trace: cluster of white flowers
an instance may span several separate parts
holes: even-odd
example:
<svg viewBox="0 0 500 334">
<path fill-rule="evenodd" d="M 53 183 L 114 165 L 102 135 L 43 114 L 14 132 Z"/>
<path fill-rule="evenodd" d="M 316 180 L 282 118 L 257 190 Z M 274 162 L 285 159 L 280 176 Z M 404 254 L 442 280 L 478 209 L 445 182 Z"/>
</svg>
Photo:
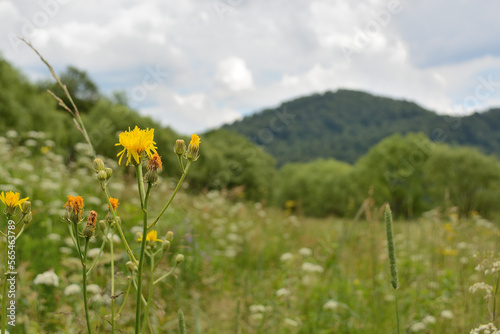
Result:
<svg viewBox="0 0 500 334">
<path fill-rule="evenodd" d="M 426 324 L 422 322 L 416 322 L 410 327 L 410 331 L 413 332 L 418 332 L 425 331 L 426 329 Z"/>
<path fill-rule="evenodd" d="M 290 290 L 289 290 L 285 288 L 280 288 L 282 289 L 277 290 L 276 295 L 278 297 L 285 297 L 290 295 Z"/>
<path fill-rule="evenodd" d="M 64 290 L 64 295 L 68 296 L 73 295 L 79 295 L 81 291 L 81 289 L 79 285 L 77 284 L 70 284 L 72 285 L 68 285 Z"/>
<path fill-rule="evenodd" d="M 288 262 L 294 258 L 294 255 L 292 253 L 288 252 L 287 252 L 283 254 L 282 254 L 280 258 L 280 261 L 283 262 Z"/>
<path fill-rule="evenodd" d="M 316 273 L 321 273 L 325 270 L 324 269 L 322 266 L 308 262 L 304 262 L 301 267 L 302 270 L 309 273 L 313 273 L 318 272 Z"/>
<path fill-rule="evenodd" d="M 499 330 L 491 323 L 487 323 L 489 324 L 482 325 L 477 328 L 471 330 L 470 333 L 471 334 L 500 334 L 500 330 Z"/>
<path fill-rule="evenodd" d="M 447 310 L 443 310 L 441 313 L 441 317 L 446 319 L 450 319 L 449 320 L 454 318 L 454 316 L 452 312 L 453 311 Z"/>
<path fill-rule="evenodd" d="M 296 320 L 294 320 L 290 318 L 285 318 L 283 322 L 285 327 L 296 328 L 300 327 L 300 322 Z"/>
<path fill-rule="evenodd" d="M 340 305 L 337 301 L 333 300 L 329 300 L 323 305 L 323 309 L 326 310 L 332 310 L 332 311 L 337 309 Z"/>
<path fill-rule="evenodd" d="M 262 322 L 264 318 L 264 314 L 267 313 L 271 312 L 273 310 L 271 306 L 267 306 L 259 304 L 249 305 L 250 315 L 250 322 L 254 325 L 258 325 Z"/>
<path fill-rule="evenodd" d="M 299 249 L 299 251 L 298 251 L 301 256 L 306 257 L 312 256 L 313 253 L 311 249 L 309 248 L 304 247 L 304 248 Z"/>
<path fill-rule="evenodd" d="M 470 293 L 475 293 L 478 291 L 484 291 L 485 295 L 485 298 L 488 298 L 492 296 L 493 288 L 494 287 L 490 285 L 483 282 L 478 282 L 480 283 L 476 283 L 468 288 Z"/>
<path fill-rule="evenodd" d="M 428 325 L 431 324 L 435 324 L 436 322 L 436 318 L 434 316 L 428 315 L 426 316 L 422 319 L 422 322 Z"/>
<path fill-rule="evenodd" d="M 42 284 L 45 285 L 58 287 L 59 285 L 59 278 L 52 269 L 41 274 L 38 274 L 35 278 L 33 282 L 36 285 Z"/>
</svg>

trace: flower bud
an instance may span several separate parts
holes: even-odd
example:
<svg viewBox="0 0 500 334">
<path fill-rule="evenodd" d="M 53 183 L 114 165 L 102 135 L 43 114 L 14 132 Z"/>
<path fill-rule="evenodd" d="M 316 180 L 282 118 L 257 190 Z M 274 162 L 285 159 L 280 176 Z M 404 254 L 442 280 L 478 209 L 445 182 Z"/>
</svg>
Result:
<svg viewBox="0 0 500 334">
<path fill-rule="evenodd" d="M 127 269 L 132 273 L 138 271 L 138 269 L 137 265 L 132 262 L 133 261 L 128 261 L 126 264 Z"/>
<path fill-rule="evenodd" d="M 83 235 L 87 238 L 88 238 L 92 237 L 95 233 L 96 226 L 97 212 L 96 212 L 92 210 L 89 215 L 88 218 L 87 223 L 85 227 L 82 232 Z"/>
<path fill-rule="evenodd" d="M 147 183 L 149 183 L 152 185 L 154 185 L 158 183 L 158 179 L 159 179 L 157 170 L 148 170 L 145 175 L 144 177 L 144 181 Z"/>
<path fill-rule="evenodd" d="M 30 210 L 28 213 L 23 216 L 22 221 L 25 225 L 28 225 L 32 220 L 32 213 Z"/>
<path fill-rule="evenodd" d="M 98 180 L 102 181 L 106 181 L 108 178 L 107 174 L 105 170 L 102 170 L 98 172 L 97 175 Z"/>
<path fill-rule="evenodd" d="M 183 156 L 186 151 L 186 145 L 184 140 L 180 139 L 178 139 L 175 144 L 174 147 L 174 153 L 180 156 Z"/>
<path fill-rule="evenodd" d="M 103 161 L 101 159 L 97 158 L 93 161 L 93 168 L 96 173 L 98 173 L 100 171 L 105 169 L 105 165 Z"/>
<path fill-rule="evenodd" d="M 26 201 L 21 204 L 21 211 L 23 214 L 27 214 L 27 213 L 31 212 L 31 203 L 30 201 Z"/>
<path fill-rule="evenodd" d="M 171 242 L 172 241 L 174 237 L 174 233 L 172 231 L 168 231 L 165 237 L 165 239 Z"/>
<path fill-rule="evenodd" d="M 104 220 L 100 220 L 98 223 L 98 227 L 100 231 L 104 233 L 105 229 L 106 231 L 107 226 L 105 221 Z"/>
<path fill-rule="evenodd" d="M 164 252 L 168 251 L 170 247 L 170 241 L 166 240 L 165 239 L 162 243 L 162 247 Z"/>
<path fill-rule="evenodd" d="M 184 255 L 182 254 L 178 254 L 176 257 L 176 263 L 177 265 L 181 264 L 184 260 Z"/>
<path fill-rule="evenodd" d="M 105 171 L 107 175 L 107 179 L 110 179 L 113 173 L 113 170 L 110 168 L 105 168 Z"/>
</svg>

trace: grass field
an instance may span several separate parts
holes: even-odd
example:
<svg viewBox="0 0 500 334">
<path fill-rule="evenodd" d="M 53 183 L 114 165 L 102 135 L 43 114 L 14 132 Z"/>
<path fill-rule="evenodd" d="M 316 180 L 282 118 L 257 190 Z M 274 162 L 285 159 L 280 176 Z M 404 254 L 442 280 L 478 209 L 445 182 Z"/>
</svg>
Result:
<svg viewBox="0 0 500 334">
<path fill-rule="evenodd" d="M 384 223 L 375 215 L 371 222 L 332 218 L 310 219 L 261 204 L 230 200 L 223 191 L 191 195 L 184 188 L 157 226 L 159 239 L 164 239 L 168 231 L 174 231 L 174 240 L 168 254 L 157 270 L 164 272 L 171 268 L 176 255 L 182 253 L 186 258 L 171 276 L 156 286 L 150 316 L 153 333 L 177 333 L 177 310 L 183 309 L 188 333 L 396 333 L 396 296 L 400 320 L 400 332 L 443 333 L 468 333 L 478 325 L 497 321 L 496 293 L 500 271 L 498 248 L 499 234 L 497 225 L 476 215 L 466 220 L 458 218 L 451 208 L 446 212 L 433 211 L 414 221 L 396 221 L 394 225 L 400 284 L 397 296 L 391 286 Z M 66 225 L 60 221 L 67 195 L 81 195 L 85 202 L 85 213 L 92 209 L 104 216 L 108 206 L 91 169 L 92 161 L 84 144 L 77 146 L 78 158 L 67 167 L 62 157 L 52 153 L 53 142 L 47 141 L 42 133 L 31 133 L 21 140 L 18 134 L 11 132 L 0 139 L 0 154 L 4 157 L 0 169 L 0 191 L 17 191 L 32 201 L 33 221 L 16 245 L 17 285 L 16 328 L 8 327 L 11 333 L 80 333 L 86 329 L 80 285 L 82 281 L 80 264 Z M 107 244 L 89 279 L 90 319 L 96 333 L 110 333 L 110 250 Z M 130 168 L 118 167 L 115 161 L 104 160 L 115 171 L 110 183 L 112 195 L 120 200 L 119 212 L 127 240 L 135 240 L 142 218 L 137 199 L 137 187 Z M 117 319 L 117 333 L 133 333 L 135 292 L 131 287 L 130 296 L 123 302 L 129 284 L 126 253 L 119 239 L 114 239 L 116 305 L 124 307 Z M 163 179 L 151 197 L 150 209 L 158 212 L 176 183 Z M 96 255 L 103 236 L 99 232 L 90 244 L 89 259 Z M 134 252 L 139 252 L 140 242 L 130 242 Z M 477 285 L 473 294 L 469 287 L 482 282 L 490 285 Z M 5 242 L 1 241 L 1 255 L 5 256 Z M 1 229 L 6 229 L 6 221 L 2 216 Z"/>
</svg>

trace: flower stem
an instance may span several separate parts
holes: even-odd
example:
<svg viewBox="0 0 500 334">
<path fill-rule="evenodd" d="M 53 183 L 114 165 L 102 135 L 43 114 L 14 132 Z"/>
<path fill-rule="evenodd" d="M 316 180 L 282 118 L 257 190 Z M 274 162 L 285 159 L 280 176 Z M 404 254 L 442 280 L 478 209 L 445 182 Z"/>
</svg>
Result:
<svg viewBox="0 0 500 334">
<path fill-rule="evenodd" d="M 109 239 L 110 248 L 111 262 L 111 314 L 112 312 L 111 324 L 112 328 L 111 333 L 114 334 L 115 332 L 115 282 L 114 275 L 115 277 L 114 270 L 114 255 L 113 242 L 112 237 L 110 241 Z M 107 239 L 107 234 L 106 237 Z"/>
<path fill-rule="evenodd" d="M 148 320 L 148 316 L 151 303 L 153 289 L 154 275 L 154 270 L 155 266 L 154 259 L 154 255 L 147 253 L 150 257 L 151 261 L 151 266 L 150 277 L 149 288 L 148 292 L 147 305 L 145 311 L 144 320 L 142 329 L 142 333 L 145 333 L 146 323 Z"/>
<path fill-rule="evenodd" d="M 496 318 L 496 299 L 499 287 L 500 279 L 500 272 L 497 277 L 497 280 L 495 286 L 495 291 L 493 297 L 493 305 L 492 318 L 492 322 L 494 322 Z"/>
<path fill-rule="evenodd" d="M 87 280 L 86 282 L 87 274 L 86 266 L 87 254 L 88 248 L 89 238 L 85 238 L 85 248 L 83 256 L 83 260 L 82 264 L 83 270 L 83 291 L 84 303 L 85 313 L 87 325 L 88 333 L 91 334 L 91 329 L 89 315 L 88 309 L 87 292 Z M 78 237 L 77 235 L 77 239 L 78 241 Z"/>
<path fill-rule="evenodd" d="M 188 171 L 191 164 L 191 160 L 190 162 L 189 160 L 182 174 L 181 178 L 180 178 L 176 187 L 171 197 L 157 217 L 155 219 L 147 228 L 149 230 L 153 228 L 169 206 L 173 200 L 181 186 L 186 176 Z"/>
<path fill-rule="evenodd" d="M 147 211 L 149 195 L 151 189 L 151 185 L 152 184 L 148 183 L 148 188 L 145 196 L 143 198 L 144 190 L 142 171 L 142 166 L 135 166 L 136 175 L 138 182 L 139 194 L 141 198 L 141 206 L 143 213 L 143 234 L 140 253 L 138 269 L 137 286 L 136 309 L 136 313 L 135 334 L 139 334 L 140 326 L 141 307 L 142 287 L 142 276 L 143 270 L 144 256 L 147 234 L 148 213 Z"/>
<path fill-rule="evenodd" d="M 138 265 L 138 261 L 136 260 L 130 247 L 125 237 L 121 227 L 121 224 L 117 218 L 117 216 L 115 210 L 111 210 L 115 223 L 116 226 L 121 239 L 125 246 L 130 259 L 134 262 L 134 264 Z M 101 187 L 105 193 L 108 203 L 109 208 L 113 208 L 110 200 L 110 195 L 108 190 L 106 186 Z"/>
</svg>

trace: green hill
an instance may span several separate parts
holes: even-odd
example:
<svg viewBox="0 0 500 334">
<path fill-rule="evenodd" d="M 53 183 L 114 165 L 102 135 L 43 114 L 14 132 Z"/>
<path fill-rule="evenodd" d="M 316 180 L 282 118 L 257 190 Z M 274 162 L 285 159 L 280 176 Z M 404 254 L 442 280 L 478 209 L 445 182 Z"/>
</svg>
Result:
<svg viewBox="0 0 500 334">
<path fill-rule="evenodd" d="M 484 113 L 463 117 L 440 116 L 433 112 L 425 109 L 412 102 L 371 95 L 364 92 L 348 90 L 339 90 L 335 92 L 329 91 L 323 94 L 316 94 L 286 102 L 274 109 L 267 109 L 224 127 L 237 132 L 249 138 L 276 158 L 279 165 L 289 162 L 304 162 L 319 158 L 330 158 L 353 163 L 374 145 L 389 136 L 396 133 L 423 132 L 434 141 L 444 142 L 451 144 L 474 146 L 486 153 L 500 155 L 500 113 L 500 109 L 490 110 Z"/>
</svg>

